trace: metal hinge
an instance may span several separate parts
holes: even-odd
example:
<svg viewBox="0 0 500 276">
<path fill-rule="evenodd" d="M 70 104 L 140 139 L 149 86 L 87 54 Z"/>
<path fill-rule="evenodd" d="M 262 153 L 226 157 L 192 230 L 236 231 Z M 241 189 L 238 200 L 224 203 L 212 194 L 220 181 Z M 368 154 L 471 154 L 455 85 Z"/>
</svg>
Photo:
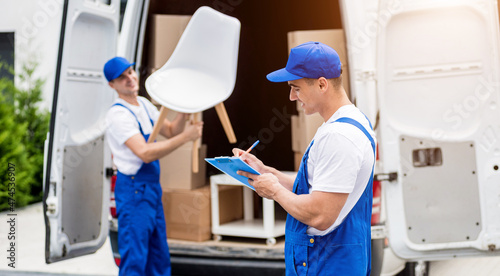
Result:
<svg viewBox="0 0 500 276">
<path fill-rule="evenodd" d="M 398 176 L 398 173 L 396 172 L 392 172 L 388 173 L 382 173 L 374 175 L 374 181 L 387 181 L 391 182 L 397 180 Z"/>
<path fill-rule="evenodd" d="M 108 176 L 108 178 L 113 176 L 115 174 L 115 170 L 113 168 L 107 167 L 105 171 L 106 175 L 107 178 Z"/>
<path fill-rule="evenodd" d="M 52 203 L 49 203 L 47 206 L 47 212 L 50 214 L 55 214 L 56 210 L 56 204 Z"/>
</svg>

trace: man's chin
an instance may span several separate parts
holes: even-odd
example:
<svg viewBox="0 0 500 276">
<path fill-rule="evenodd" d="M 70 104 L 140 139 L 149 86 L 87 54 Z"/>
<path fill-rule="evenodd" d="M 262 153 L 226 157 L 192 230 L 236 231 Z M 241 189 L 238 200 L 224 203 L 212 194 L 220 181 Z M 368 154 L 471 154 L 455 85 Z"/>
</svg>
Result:
<svg viewBox="0 0 500 276">
<path fill-rule="evenodd" d="M 306 109 L 303 109 L 304 114 L 307 115 L 312 115 L 318 112 Z"/>
<path fill-rule="evenodd" d="M 136 97 L 138 94 L 138 89 L 136 90 L 130 90 L 123 92 L 123 94 L 131 96 L 135 95 Z"/>
</svg>

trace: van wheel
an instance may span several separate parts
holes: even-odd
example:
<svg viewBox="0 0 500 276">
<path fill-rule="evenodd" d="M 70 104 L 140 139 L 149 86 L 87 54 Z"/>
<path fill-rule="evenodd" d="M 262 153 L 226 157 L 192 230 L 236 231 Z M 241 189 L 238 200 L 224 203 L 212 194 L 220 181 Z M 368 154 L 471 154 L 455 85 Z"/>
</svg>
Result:
<svg viewBox="0 0 500 276">
<path fill-rule="evenodd" d="M 420 261 L 416 262 L 407 262 L 404 270 L 397 274 L 397 276 L 427 276 L 429 275 L 429 271 L 430 263 L 427 261 Z"/>
<path fill-rule="evenodd" d="M 275 245 L 276 243 L 276 239 L 274 238 L 268 238 L 266 241 L 266 243 L 268 246 Z"/>
</svg>

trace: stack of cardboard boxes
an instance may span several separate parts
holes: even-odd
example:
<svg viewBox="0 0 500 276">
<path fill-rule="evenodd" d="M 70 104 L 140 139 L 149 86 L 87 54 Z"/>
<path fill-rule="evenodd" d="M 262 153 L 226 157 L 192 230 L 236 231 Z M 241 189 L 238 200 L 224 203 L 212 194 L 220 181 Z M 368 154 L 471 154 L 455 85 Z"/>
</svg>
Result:
<svg viewBox="0 0 500 276">
<path fill-rule="evenodd" d="M 342 65 L 342 69 L 343 85 L 346 91 L 349 92 L 349 80 L 347 66 L 347 57 L 344 32 L 340 29 L 333 30 L 323 30 L 301 31 L 288 32 L 288 50 L 303 43 L 310 41 L 316 41 L 321 42 L 335 49 L 339 55 Z M 297 108 L 298 114 L 291 117 L 292 127 L 292 149 L 294 153 L 295 165 L 295 170 L 299 169 L 301 159 L 318 128 L 323 124 L 324 120 L 319 114 L 305 115 L 304 110 L 300 107 L 300 103 L 297 101 Z"/>
<path fill-rule="evenodd" d="M 207 182 L 205 161 L 207 146 L 202 144 L 199 148 L 193 148 L 193 142 L 189 142 L 164 157 L 160 159 L 161 174 L 160 181 L 163 191 L 162 201 L 164 209 L 168 238 L 195 241 L 204 241 L 211 238 L 211 218 L 210 187 Z M 178 15 L 153 15 L 150 22 L 149 34 L 150 40 L 148 55 L 148 67 L 150 73 L 162 67 L 172 54 L 180 38 L 190 19 L 190 16 Z M 221 222 L 227 222 L 242 218 L 243 210 L 242 187 L 228 186 L 219 187 L 220 213 Z M 192 150 L 198 151 L 199 172 L 192 173 Z M 170 110 L 166 118 L 171 120 L 175 118 L 176 112 Z M 159 135 L 157 140 L 165 139 Z"/>
<path fill-rule="evenodd" d="M 167 238 L 172 239 L 195 241 L 201 242 L 211 239 L 211 197 L 209 184 L 201 187 L 193 189 L 164 189 L 162 200 L 164 209 L 167 231 Z M 241 219 L 243 215 L 242 196 L 243 191 L 241 186 L 219 186 L 219 215 L 221 223 L 225 223 L 236 220 Z"/>
</svg>

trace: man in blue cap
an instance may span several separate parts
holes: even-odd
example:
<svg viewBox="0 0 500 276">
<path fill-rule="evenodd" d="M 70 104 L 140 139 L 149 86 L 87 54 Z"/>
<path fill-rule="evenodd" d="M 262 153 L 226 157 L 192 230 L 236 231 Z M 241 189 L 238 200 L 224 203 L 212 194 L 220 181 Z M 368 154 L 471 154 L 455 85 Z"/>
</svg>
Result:
<svg viewBox="0 0 500 276">
<path fill-rule="evenodd" d="M 179 114 L 171 123 L 168 119 L 161 123 L 160 133 L 169 139 L 153 143 L 146 143 L 159 116 L 157 108 L 145 98 L 138 96 L 139 87 L 137 73 L 131 68 L 134 64 L 121 57 L 116 57 L 109 60 L 104 67 L 104 73 L 109 85 L 118 93 L 118 98 L 108 112 L 106 117 L 108 128 L 106 134 L 107 140 L 113 155 L 113 161 L 118 170 L 115 191 L 115 196 L 119 228 L 118 234 L 119 248 L 121 259 L 119 275 L 135 276 L 140 275 L 171 275 L 170 260 L 162 202 L 161 203 L 162 191 L 159 181 L 160 171 L 158 159 L 166 155 L 185 143 L 195 140 L 201 136 L 203 122 L 184 126 L 189 114 Z"/>
<path fill-rule="evenodd" d="M 375 136 L 368 119 L 350 101 L 342 85 L 341 64 L 339 57 L 335 50 L 319 42 L 309 42 L 292 48 L 286 67 L 268 74 L 267 79 L 273 82 L 288 82 L 290 88 L 290 100 L 299 102 L 306 115 L 318 113 L 322 116 L 325 122 L 317 131 L 302 159 L 299 171 L 295 179 L 286 175 L 271 167 L 265 165 L 253 155 L 238 149 L 233 150 L 234 155 L 241 157 L 262 175 L 256 175 L 246 172 L 238 172 L 250 178 L 249 183 L 254 186 L 260 196 L 275 200 L 288 212 L 286 224 L 285 251 L 286 275 L 370 275 L 371 265 L 371 226 L 373 169 L 375 161 Z"/>
</svg>

